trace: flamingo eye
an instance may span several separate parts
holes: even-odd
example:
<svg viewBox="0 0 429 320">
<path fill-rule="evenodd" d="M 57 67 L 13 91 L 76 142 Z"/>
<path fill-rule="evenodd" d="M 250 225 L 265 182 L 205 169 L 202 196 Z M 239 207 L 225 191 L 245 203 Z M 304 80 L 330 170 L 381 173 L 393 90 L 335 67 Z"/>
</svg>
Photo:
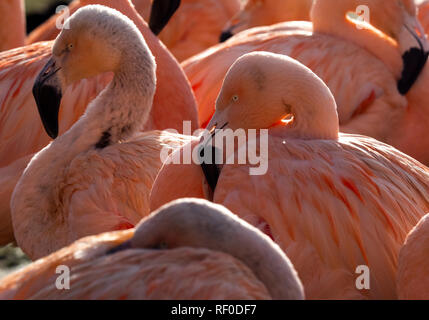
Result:
<svg viewBox="0 0 429 320">
<path fill-rule="evenodd" d="M 71 43 L 67 46 L 68 50 L 74 49 L 72 48 L 74 47 L 72 43 Z"/>
<path fill-rule="evenodd" d="M 239 100 L 239 99 L 238 95 L 234 95 L 232 98 L 233 103 L 234 102 L 238 102 Z"/>
</svg>

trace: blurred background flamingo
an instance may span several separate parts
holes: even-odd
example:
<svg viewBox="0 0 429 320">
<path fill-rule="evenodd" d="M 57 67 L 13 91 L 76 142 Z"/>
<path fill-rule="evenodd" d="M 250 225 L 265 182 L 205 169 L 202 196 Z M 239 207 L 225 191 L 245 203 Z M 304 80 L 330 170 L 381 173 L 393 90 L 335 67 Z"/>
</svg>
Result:
<svg viewBox="0 0 429 320">
<path fill-rule="evenodd" d="M 313 0 L 247 0 L 242 9 L 225 25 L 219 40 L 223 42 L 241 31 L 260 26 L 266 26 L 286 21 L 293 21 L 310 20 L 310 12 Z"/>
<path fill-rule="evenodd" d="M 0 52 L 14 48 L 24 45 L 26 36 L 25 25 L 25 14 L 24 5 L 22 0 L 2 0 L 0 3 Z"/>
<path fill-rule="evenodd" d="M 172 18 L 158 36 L 161 40 L 178 60 L 182 61 L 204 50 L 217 43 L 223 27 L 230 18 L 240 10 L 240 0 L 181 0 L 180 6 Z M 61 13 L 59 13 L 51 18 L 44 24 L 32 32 L 27 39 L 28 43 L 33 43 L 38 41 L 53 40 L 60 31 L 56 27 L 56 22 Z M 148 22 L 153 0 L 132 0 L 138 13 Z M 70 12 L 73 13 L 80 7 L 86 4 L 85 0 L 75 0 L 70 5 Z"/>
<path fill-rule="evenodd" d="M 418 4 L 419 13 L 418 16 L 427 35 L 429 32 L 429 1 L 420 1 L 416 0 L 416 4 L 417 2 Z"/>
<path fill-rule="evenodd" d="M 340 131 L 366 134 L 388 143 L 424 163 L 429 164 L 428 115 L 428 70 L 425 65 L 429 49 L 426 38 L 429 7 L 426 1 L 414 0 L 317 0 L 310 19 L 310 0 L 256 0 L 241 1 L 207 0 L 184 0 L 167 25 L 168 16 L 158 12 L 173 14 L 179 0 L 136 0 L 132 2 L 147 24 L 131 9 L 131 2 L 75 0 L 69 6 L 72 12 L 86 4 L 99 3 L 117 6 L 136 23 L 148 41 L 162 72 L 158 71 L 159 86 L 146 129 L 173 128 L 182 131 L 182 119 L 195 118 L 191 130 L 197 128 L 195 101 L 189 84 L 176 62 L 191 57 L 183 66 L 191 66 L 187 72 L 200 105 L 200 124 L 212 128 L 269 127 L 269 170 L 265 177 L 248 177 L 248 166 L 214 165 L 164 166 L 152 192 L 152 207 L 181 196 L 196 196 L 223 203 L 275 240 L 293 257 L 310 297 L 425 299 L 426 272 L 425 255 L 427 218 L 421 218 L 427 211 L 427 168 L 389 146 L 369 138 L 339 134 L 335 113 L 329 112 L 332 97 L 311 86 L 312 80 L 294 88 L 298 100 L 279 104 L 274 84 L 283 80 L 277 77 L 264 87 L 264 67 L 267 71 L 276 60 L 246 65 L 246 70 L 259 69 L 253 73 L 237 72 L 244 80 L 236 81 L 232 74 L 219 96 L 217 113 L 212 109 L 226 71 L 237 58 L 248 52 L 266 50 L 293 56 L 309 67 L 327 83 L 337 101 Z M 56 6 L 72 1 L 27 0 L 27 30 L 47 21 L 26 39 L 22 1 L 3 0 L 0 4 L 0 51 L 24 45 L 24 41 L 32 45 L 0 53 L 0 202 L 0 245 L 14 239 L 8 202 L 15 186 L 30 159 L 49 142 L 40 124 L 30 92 L 35 78 L 48 59 L 52 44 L 36 41 L 53 39 L 58 35 Z M 74 159 L 67 168 L 70 174 L 65 187 L 55 183 L 24 185 L 17 192 L 21 197 L 39 188 L 67 190 L 49 205 L 68 215 L 70 224 L 84 226 L 81 230 L 93 229 L 88 234 L 131 227 L 147 212 L 147 196 L 160 165 L 159 150 L 166 143 L 173 149 L 184 142 L 177 135 L 158 132 L 140 133 L 141 140 L 118 144 L 106 135 L 101 139 L 102 151 L 93 150 L 94 157 Z M 60 298 L 105 297 L 106 280 L 111 284 L 112 298 L 183 297 L 182 290 L 190 290 L 189 297 L 273 298 L 269 288 L 246 263 L 227 253 L 210 252 L 200 261 L 201 253 L 170 250 L 168 255 L 153 254 L 142 259 L 128 252 L 129 242 L 108 252 L 111 259 L 92 260 L 103 273 L 86 264 L 78 275 L 79 283 L 87 287 L 88 281 L 99 286 L 90 292 L 80 289 Z M 59 134 L 66 132 L 83 112 L 86 106 L 113 79 L 110 73 L 68 87 L 59 116 Z M 33 223 L 23 248 L 32 243 L 48 253 L 86 234 L 72 231 L 70 241 L 66 241 L 60 225 L 48 217 L 45 224 Z M 174 271 L 166 277 L 173 285 L 161 281 L 158 287 L 144 272 L 153 273 L 159 280 L 162 276 L 156 271 L 175 260 L 171 267 L 198 279 L 204 288 L 175 283 Z M 115 285 L 128 284 L 126 277 L 134 274 L 130 269 L 140 265 L 148 266 L 139 275 L 150 282 L 157 294 L 116 290 Z M 42 289 L 43 293 L 26 295 L 18 290 L 21 297 L 59 297 L 43 280 L 54 282 L 42 269 L 40 286 L 36 285 L 30 271 L 13 283 L 21 288 Z M 377 270 L 371 278 L 371 292 L 356 290 L 354 268 L 359 262 Z M 116 210 L 120 222 L 113 228 L 95 228 L 100 207 Z M 28 167 L 48 181 L 50 168 L 38 158 Z M 306 114 L 315 91 L 324 113 Z M 357 7 L 366 4 L 370 9 L 369 23 L 359 23 Z M 0 277 L 4 276 L 2 266 L 13 260 L 3 254 L 15 251 L 9 246 L 0 250 Z M 44 13 L 28 14 L 44 3 L 50 8 Z M 221 273 L 230 283 L 220 282 L 217 275 L 210 277 L 210 269 Z M 111 277 L 111 262 L 119 267 L 113 270 L 125 280 Z M 84 207 L 81 221 L 69 218 Z M 132 222 L 123 218 L 129 208 L 133 208 Z M 165 223 L 161 233 L 174 242 Z M 19 225 L 34 222 L 33 215 L 28 219 L 18 219 Z M 46 251 L 46 240 L 58 246 Z M 43 203 L 48 191 L 36 197 Z M 165 46 L 149 32 L 149 28 L 161 39 Z M 59 153 L 65 158 L 73 148 Z M 419 7 L 419 23 L 416 18 L 416 3 Z M 217 264 L 213 259 L 221 259 L 226 264 Z M 49 222 L 53 232 L 45 232 Z M 231 37 L 224 45 L 215 44 Z M 260 111 L 258 105 L 270 106 Z M 33 170 L 38 162 L 41 170 Z M 133 196 L 137 189 L 142 196 Z M 164 248 L 165 242 L 154 246 Z"/>
</svg>

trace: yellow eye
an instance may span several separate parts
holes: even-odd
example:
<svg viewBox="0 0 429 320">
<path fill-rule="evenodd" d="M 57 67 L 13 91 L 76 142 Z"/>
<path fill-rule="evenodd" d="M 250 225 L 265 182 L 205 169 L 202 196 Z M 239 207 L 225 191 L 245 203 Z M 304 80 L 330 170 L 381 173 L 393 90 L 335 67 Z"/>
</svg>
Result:
<svg viewBox="0 0 429 320">
<path fill-rule="evenodd" d="M 238 95 L 234 95 L 232 98 L 233 103 L 234 102 L 238 102 L 239 100 L 239 99 Z"/>
<path fill-rule="evenodd" d="M 67 48 L 68 48 L 68 50 L 74 49 L 72 48 L 74 47 L 72 43 L 70 43 Z"/>
</svg>

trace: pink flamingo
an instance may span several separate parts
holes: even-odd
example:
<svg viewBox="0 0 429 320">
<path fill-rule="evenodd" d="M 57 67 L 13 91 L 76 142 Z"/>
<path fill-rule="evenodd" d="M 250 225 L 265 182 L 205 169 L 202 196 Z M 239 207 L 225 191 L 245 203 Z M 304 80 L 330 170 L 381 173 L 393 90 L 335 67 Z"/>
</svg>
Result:
<svg viewBox="0 0 429 320">
<path fill-rule="evenodd" d="M 423 33 L 417 34 L 421 27 L 415 15 L 415 7 L 412 1 L 386 1 L 373 0 L 363 1 L 347 0 L 338 2 L 333 0 L 314 1 L 312 12 L 313 24 L 304 22 L 288 22 L 241 32 L 228 41 L 185 61 L 182 65 L 191 83 L 198 102 L 200 124 L 205 127 L 213 114 L 215 101 L 225 74 L 234 61 L 243 54 L 253 51 L 267 51 L 289 55 L 306 65 L 322 78 L 332 91 L 336 99 L 342 132 L 364 134 L 395 146 L 425 164 L 429 164 L 429 140 L 425 139 L 427 132 L 428 115 L 425 98 L 426 84 L 426 40 Z M 357 4 L 367 4 L 370 10 L 371 25 L 364 24 L 365 28 L 357 29 L 359 23 L 349 18 L 348 13 L 356 10 Z"/>
<path fill-rule="evenodd" d="M 42 42 L 14 50 L 0 53 L 0 107 L 1 111 L 0 120 L 0 169 L 7 166 L 14 172 L 9 172 L 7 176 L 15 176 L 14 181 L 18 180 L 22 173 L 23 163 L 13 164 L 17 161 L 37 152 L 50 142 L 50 137 L 45 133 L 42 123 L 38 120 L 37 107 L 31 92 L 35 79 L 40 71 L 50 58 L 53 42 Z M 183 120 L 191 120 L 193 130 L 197 127 L 197 114 L 195 100 L 188 82 L 182 70 L 176 61 L 149 29 L 128 0 L 88 0 L 87 3 L 100 3 L 116 9 L 131 18 L 142 33 L 157 61 L 157 87 L 151 112 L 143 130 L 159 130 L 172 128 L 182 132 Z M 90 79 L 85 79 L 68 87 L 63 93 L 59 115 L 59 134 L 66 132 L 82 115 L 88 104 L 92 100 L 101 92 L 112 79 L 112 74 L 106 73 Z M 6 244 L 11 241 L 12 227 L 8 222 L 10 218 L 9 203 L 13 188 L 0 193 L 2 206 L 0 211 L 1 231 L 0 239 L 5 239 L 1 244 Z"/>
<path fill-rule="evenodd" d="M 149 212 L 149 195 L 153 181 L 162 165 L 161 151 L 169 153 L 190 139 L 185 136 L 166 132 L 152 131 L 139 133 L 140 129 L 148 119 L 156 89 L 156 63 L 143 37 L 131 20 L 117 11 L 104 6 L 94 5 L 81 8 L 68 20 L 71 28 L 62 30 L 53 45 L 52 56 L 37 78 L 33 90 L 39 113 L 47 132 L 56 139 L 33 157 L 16 186 L 10 204 L 14 233 L 17 243 L 32 259 L 39 258 L 59 249 L 84 236 L 133 227 Z M 62 94 L 65 88 L 80 80 L 104 72 L 113 72 L 113 81 L 89 105 L 83 116 L 65 133 L 57 138 L 58 111 Z"/>
<path fill-rule="evenodd" d="M 427 34 L 429 30 L 429 1 L 421 1 L 419 5 L 418 6 L 418 16 L 421 23 L 426 33 Z"/>
<path fill-rule="evenodd" d="M 22 0 L 2 0 L 0 3 L 0 52 L 3 51 L 22 46 L 25 44 L 26 31 L 25 28 L 25 15 L 24 4 Z"/>
<path fill-rule="evenodd" d="M 287 56 L 270 53 L 254 52 L 243 56 L 236 61 L 227 74 L 216 104 L 216 111 L 208 126 L 235 130 L 268 129 L 268 140 L 248 137 L 247 145 L 256 145 L 252 153 L 261 156 L 260 167 L 267 170 L 251 176 L 249 169 L 257 167 L 254 162 L 216 165 L 181 164 L 166 163 L 155 180 L 151 194 L 151 211 L 172 200 L 184 197 L 206 198 L 225 206 L 240 217 L 272 236 L 292 261 L 304 285 L 306 297 L 310 299 L 396 299 L 395 284 L 398 252 L 407 234 L 429 208 L 429 170 L 415 160 L 392 147 L 369 137 L 339 133 L 339 123 L 334 97 L 322 80 L 308 68 Z M 360 290 L 356 285 L 358 266 L 367 266 L 370 270 L 370 290 Z M 234 144 L 235 156 L 239 155 L 238 150 L 245 150 L 246 144 Z M 223 156 L 233 160 L 232 154 L 224 154 L 228 148 L 225 144 Z M 181 149 L 182 155 L 189 150 L 187 145 Z M 250 160 L 250 149 L 245 153 Z M 193 141 L 192 149 L 198 144 Z"/>
<path fill-rule="evenodd" d="M 235 216 L 224 207 L 195 199 L 184 199 L 164 206 L 145 219 L 135 229 L 107 233 L 82 239 L 65 248 L 39 260 L 2 280 L 0 284 L 0 299 L 187 299 L 304 299 L 302 285 L 290 261 L 278 246 L 258 230 Z M 60 265 L 67 266 L 71 273 L 70 290 L 58 290 L 55 285 L 57 277 L 56 268 Z"/>
</svg>

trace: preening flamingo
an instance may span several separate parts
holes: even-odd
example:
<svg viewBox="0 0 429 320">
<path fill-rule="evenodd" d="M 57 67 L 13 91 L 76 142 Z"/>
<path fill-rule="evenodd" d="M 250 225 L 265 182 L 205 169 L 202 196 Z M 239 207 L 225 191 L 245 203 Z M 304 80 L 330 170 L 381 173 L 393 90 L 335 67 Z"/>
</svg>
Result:
<svg viewBox="0 0 429 320">
<path fill-rule="evenodd" d="M 178 299 L 182 300 L 195 299 L 303 299 L 303 287 L 290 261 L 278 246 L 260 231 L 238 218 L 224 207 L 203 200 L 191 199 L 183 199 L 162 207 L 145 219 L 133 230 L 112 232 L 81 239 L 70 246 L 52 254 L 7 277 L 0 282 L 0 299 Z M 70 290 L 58 290 L 55 285 L 58 276 L 55 272 L 58 265 L 67 266 L 70 270 Z"/>
<path fill-rule="evenodd" d="M 165 164 L 155 181 L 151 194 L 151 211 L 172 200 L 184 197 L 208 198 L 206 175 L 220 170 L 219 176 L 209 180 L 217 182 L 211 189 L 213 202 L 224 205 L 239 216 L 272 236 L 292 261 L 304 285 L 306 297 L 310 299 L 320 298 L 357 299 L 367 298 L 390 299 L 397 297 L 395 285 L 398 252 L 407 234 L 429 208 L 429 170 L 415 160 L 392 147 L 369 137 L 339 133 L 338 119 L 334 97 L 321 79 L 305 66 L 287 56 L 270 53 L 254 52 L 243 56 L 236 61 L 227 74 L 216 104 L 216 111 L 208 127 L 231 129 L 268 129 L 267 143 L 263 138 L 248 139 L 248 145 L 257 146 L 251 151 L 266 161 L 267 172 L 262 175 L 249 175 L 249 168 L 258 167 L 254 164 L 224 164 L 205 171 L 197 164 Z M 358 276 L 354 271 L 361 265 L 370 267 L 370 290 L 359 290 L 355 283 Z M 250 148 L 248 152 L 239 138 L 235 145 L 235 156 L 242 150 L 250 158 Z M 186 153 L 188 145 L 179 152 Z"/>
<path fill-rule="evenodd" d="M 240 10 L 240 0 L 181 0 L 180 6 L 172 18 L 159 34 L 159 37 L 177 59 L 182 61 L 218 43 L 219 36 L 224 26 L 230 18 Z M 56 27 L 56 22 L 61 13 L 50 19 L 44 24 L 32 32 L 29 36 L 28 43 L 33 43 L 39 41 L 51 40 L 55 38 L 59 31 Z M 136 9 L 145 20 L 149 22 L 151 9 L 153 0 L 133 0 Z M 86 3 L 82 0 L 76 0 L 69 6 L 71 14 L 80 7 Z M 167 7 L 178 1 L 164 0 L 156 0 L 160 7 Z"/>
<path fill-rule="evenodd" d="M 81 8 L 69 19 L 70 29 L 63 29 L 53 45 L 52 57 L 37 78 L 33 90 L 42 122 L 50 136 L 56 139 L 33 157 L 14 190 L 11 201 L 11 211 L 14 233 L 18 244 L 32 259 L 41 257 L 61 248 L 82 237 L 103 232 L 133 227 L 145 215 L 149 213 L 149 192 L 162 163 L 160 150 L 172 150 L 189 140 L 187 137 L 159 131 L 136 134 L 148 119 L 156 87 L 156 63 L 141 34 L 131 20 L 117 11 L 104 6 L 94 5 Z M 84 115 L 65 133 L 57 138 L 58 116 L 61 94 L 66 87 L 84 78 L 94 76 L 103 72 L 114 72 L 113 81 L 88 107 Z"/>
<path fill-rule="evenodd" d="M 241 31 L 251 28 L 261 26 L 266 26 L 286 21 L 306 21 L 310 20 L 310 12 L 313 0 L 247 0 L 241 11 L 235 15 L 225 26 L 220 39 L 223 42 Z"/>
<path fill-rule="evenodd" d="M 22 46 L 25 44 L 26 31 L 25 28 L 25 19 L 24 4 L 22 0 L 2 0 L 0 3 L 0 52 L 3 51 Z"/>
<path fill-rule="evenodd" d="M 371 23 L 393 38 L 388 37 L 372 27 L 366 26 L 370 29 L 358 29 L 345 14 L 357 7 L 356 1 L 317 0 L 312 9 L 312 18 L 314 25 L 303 22 L 287 22 L 268 27 L 255 28 L 240 33 L 228 41 L 187 60 L 182 64 L 194 90 L 198 103 L 200 124 L 205 127 L 214 112 L 215 99 L 220 89 L 224 75 L 235 60 L 243 54 L 253 51 L 269 51 L 288 55 L 298 60 L 309 67 L 324 80 L 333 93 L 337 103 L 341 132 L 365 134 L 397 147 L 425 164 L 429 164 L 429 140 L 426 139 L 428 118 L 424 92 L 427 82 L 420 71 L 426 59 L 424 49 L 416 49 L 419 45 L 409 28 L 422 29 L 412 12 L 413 4 L 397 1 L 385 1 L 371 0 L 358 3 L 369 5 L 371 14 Z M 414 54 L 424 60 L 411 58 Z M 406 64 L 402 63 L 401 54 L 405 51 L 403 58 Z M 427 42 L 423 38 L 418 40 L 423 44 Z M 406 96 L 400 95 L 410 88 Z M 409 64 L 416 63 L 415 68 Z"/>
<path fill-rule="evenodd" d="M 429 300 L 429 220 L 429 216 L 427 213 L 411 231 L 408 235 L 403 247 L 401 249 L 399 255 L 397 287 L 399 299 L 425 300 Z"/>
<path fill-rule="evenodd" d="M 37 75 L 50 58 L 52 42 L 43 42 L 1 53 L 0 54 L 0 167 L 8 166 L 17 169 L 14 173 L 9 173 L 9 177 L 15 175 L 16 181 L 23 171 L 19 169 L 20 165 L 13 165 L 13 162 L 38 151 L 49 143 L 50 137 L 46 134 L 40 121 L 34 120 L 39 118 L 36 105 L 31 90 Z M 118 10 L 132 19 L 142 33 L 157 61 L 157 88 L 152 109 L 148 120 L 145 125 L 146 130 L 160 130 L 172 128 L 182 132 L 183 120 L 191 120 L 193 129 L 197 128 L 197 115 L 195 99 L 187 79 L 177 62 L 153 34 L 128 0 L 88 0 L 87 3 L 103 4 Z M 107 73 L 90 79 L 85 79 L 69 87 L 64 91 L 59 116 L 59 132 L 64 133 L 79 119 L 89 102 L 95 98 L 112 79 L 112 75 Z M 2 215 L 9 212 L 9 199 L 3 199 L 0 219 L 2 228 L 11 230 L 11 226 L 4 227 L 8 218 Z M 0 246 L 14 240 L 12 237 L 6 242 L 0 242 Z M 3 233 L 0 239 L 7 238 Z M 11 194 L 12 189 L 4 192 Z"/>
</svg>

